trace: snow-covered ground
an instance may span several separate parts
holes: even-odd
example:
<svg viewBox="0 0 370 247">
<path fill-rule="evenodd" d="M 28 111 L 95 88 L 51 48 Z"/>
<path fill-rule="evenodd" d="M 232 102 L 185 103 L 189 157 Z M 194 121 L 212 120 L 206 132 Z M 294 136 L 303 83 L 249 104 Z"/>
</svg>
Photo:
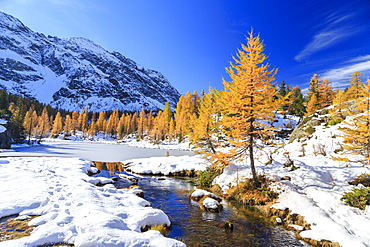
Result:
<svg viewBox="0 0 370 247">
<path fill-rule="evenodd" d="M 92 169 L 89 162 L 75 158 L 0 158 L 0 165 L 1 196 L 0 205 L 0 217 L 17 214 L 24 216 L 41 215 L 30 221 L 30 225 L 37 226 L 30 236 L 10 241 L 0 242 L 0 246 L 8 247 L 35 246 L 54 243 L 70 243 L 78 246 L 185 246 L 182 242 L 164 237 L 157 231 L 152 230 L 142 233 L 140 229 L 151 225 L 170 224 L 168 217 L 160 210 L 151 207 L 149 202 L 137 196 L 137 189 L 116 189 L 113 185 L 109 184 L 102 187 L 98 187 L 88 181 L 97 182 L 86 175 L 87 171 Z"/>
<path fill-rule="evenodd" d="M 257 172 L 266 174 L 272 179 L 277 181 L 274 185 L 274 189 L 280 193 L 278 202 L 272 206 L 282 210 L 289 208 L 294 213 L 304 216 L 306 221 L 311 225 L 311 229 L 300 233 L 301 237 L 319 240 L 328 240 L 339 243 L 343 247 L 347 246 L 351 247 L 370 246 L 370 206 L 367 206 L 365 211 L 348 206 L 340 200 L 344 193 L 351 191 L 355 186 L 347 184 L 360 174 L 370 174 L 370 169 L 359 163 L 352 163 L 332 160 L 330 156 L 340 156 L 333 151 L 339 148 L 342 140 L 338 127 L 344 126 L 343 123 L 333 126 L 318 126 L 311 138 L 305 141 L 295 141 L 280 148 L 273 156 L 273 164 L 265 165 L 268 160 L 265 153 L 260 154 L 257 164 Z M 221 185 L 222 189 L 227 189 L 230 185 L 234 185 L 244 177 L 251 177 L 250 167 L 244 163 L 239 162 L 230 166 L 213 182 Z M 284 164 L 287 160 L 287 154 L 294 162 L 294 166 L 300 167 L 292 172 L 290 167 L 284 168 Z M 325 147 L 326 155 L 313 155 L 318 146 Z M 289 176 L 291 181 L 280 179 L 285 176 Z M 354 159 L 350 154 L 345 156 Z M 302 146 L 305 154 L 303 157 Z"/>
<path fill-rule="evenodd" d="M 148 225 L 170 224 L 168 217 L 160 210 L 151 208 L 149 202 L 137 196 L 138 189 L 116 189 L 111 183 L 101 187 L 94 186 L 99 182 L 104 183 L 108 180 L 103 177 L 90 177 L 86 175 L 86 171 L 96 169 L 90 167 L 90 162 L 81 157 L 86 157 L 90 160 L 117 161 L 124 158 L 145 157 L 138 159 L 124 162 L 132 162 L 138 165 L 136 169 L 141 169 L 145 164 L 148 171 L 150 165 L 158 168 L 150 168 L 155 173 L 161 172 L 166 174 L 184 169 L 195 170 L 205 170 L 205 163 L 199 156 L 187 155 L 189 152 L 170 150 L 167 158 L 167 150 L 159 149 L 133 148 L 111 142 L 101 143 L 49 140 L 46 144 L 34 147 L 18 146 L 13 146 L 13 150 L 2 150 L 0 161 L 0 178 L 1 184 L 0 217 L 19 214 L 23 216 L 42 215 L 30 221 L 31 226 L 37 226 L 30 236 L 16 240 L 0 242 L 0 246 L 34 246 L 52 243 L 69 243 L 79 246 L 185 246 L 182 242 L 163 237 L 158 231 L 150 231 L 142 233 L 140 229 Z M 58 157 L 20 157 L 22 156 L 60 156 Z M 160 156 L 152 158 L 144 158 L 151 156 Z M 64 158 L 65 157 L 80 157 L 80 158 Z"/>
</svg>

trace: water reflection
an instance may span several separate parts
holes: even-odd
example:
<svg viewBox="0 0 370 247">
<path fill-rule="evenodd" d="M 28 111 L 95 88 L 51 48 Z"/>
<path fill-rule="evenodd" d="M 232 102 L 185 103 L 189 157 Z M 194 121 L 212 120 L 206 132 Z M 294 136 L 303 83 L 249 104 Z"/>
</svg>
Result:
<svg viewBox="0 0 370 247">
<path fill-rule="evenodd" d="M 124 164 L 121 162 L 93 162 L 96 167 L 97 168 L 102 171 L 103 170 L 108 170 L 113 174 L 115 172 L 123 172 L 124 170 Z"/>
</svg>

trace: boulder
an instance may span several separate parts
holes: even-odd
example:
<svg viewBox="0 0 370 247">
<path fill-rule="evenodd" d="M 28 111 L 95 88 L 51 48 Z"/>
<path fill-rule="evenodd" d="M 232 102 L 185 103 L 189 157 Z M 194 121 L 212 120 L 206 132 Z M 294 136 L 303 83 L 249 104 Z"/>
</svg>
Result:
<svg viewBox="0 0 370 247">
<path fill-rule="evenodd" d="M 6 121 L 7 120 L 0 119 L 0 149 L 10 149 L 11 147 L 11 139 L 12 141 L 10 130 L 10 122 Z"/>
</svg>

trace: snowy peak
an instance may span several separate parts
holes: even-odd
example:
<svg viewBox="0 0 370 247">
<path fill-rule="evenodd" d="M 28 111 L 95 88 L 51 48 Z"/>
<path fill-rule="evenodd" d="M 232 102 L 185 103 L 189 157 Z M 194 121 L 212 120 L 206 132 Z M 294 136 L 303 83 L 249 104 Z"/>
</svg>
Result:
<svg viewBox="0 0 370 247">
<path fill-rule="evenodd" d="M 17 19 L 0 11 L 0 87 L 5 89 L 12 93 L 19 94 L 36 99 L 57 108 L 73 111 L 78 111 L 87 107 L 92 111 L 100 112 L 116 109 L 123 111 L 140 111 L 143 107 L 148 110 L 154 110 L 163 109 L 165 102 L 170 102 L 171 106 L 175 107 L 180 94 L 160 72 L 144 68 L 118 52 L 109 52 L 89 39 L 79 37 L 67 38 L 60 38 L 53 36 L 46 36 L 40 33 L 34 32 L 24 25 Z"/>
<path fill-rule="evenodd" d="M 20 21 L 12 16 L 0 11 L 0 28 L 6 28 L 11 31 L 17 32 L 21 31 L 25 32 L 26 31 L 30 32 L 31 30 L 27 27 Z"/>
</svg>

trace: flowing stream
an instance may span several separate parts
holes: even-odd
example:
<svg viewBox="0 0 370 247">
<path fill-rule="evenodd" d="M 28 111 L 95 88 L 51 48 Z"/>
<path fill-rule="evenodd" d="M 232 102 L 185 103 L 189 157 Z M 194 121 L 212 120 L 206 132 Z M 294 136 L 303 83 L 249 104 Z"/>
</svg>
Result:
<svg viewBox="0 0 370 247">
<path fill-rule="evenodd" d="M 144 192 L 144 198 L 151 203 L 152 207 L 162 209 L 169 217 L 172 224 L 172 229 L 167 237 L 178 239 L 182 241 L 188 246 L 230 246 L 234 247 L 239 246 L 274 246 L 278 247 L 285 246 L 310 246 L 295 238 L 294 233 L 273 225 L 267 223 L 262 219 L 260 214 L 253 214 L 253 210 L 247 208 L 243 206 L 233 205 L 226 202 L 223 203 L 224 209 L 221 213 L 214 213 L 202 211 L 197 203 L 188 198 L 188 194 L 196 188 L 192 180 L 188 180 L 176 178 L 149 176 L 144 176 L 138 181 L 138 185 Z M 130 186 L 130 182 L 125 179 L 119 179 L 116 183 L 117 188 L 126 188 Z M 233 223 L 234 229 L 230 230 L 223 227 L 225 221 L 229 221 Z M 110 174 L 107 171 L 99 175 Z"/>
</svg>

